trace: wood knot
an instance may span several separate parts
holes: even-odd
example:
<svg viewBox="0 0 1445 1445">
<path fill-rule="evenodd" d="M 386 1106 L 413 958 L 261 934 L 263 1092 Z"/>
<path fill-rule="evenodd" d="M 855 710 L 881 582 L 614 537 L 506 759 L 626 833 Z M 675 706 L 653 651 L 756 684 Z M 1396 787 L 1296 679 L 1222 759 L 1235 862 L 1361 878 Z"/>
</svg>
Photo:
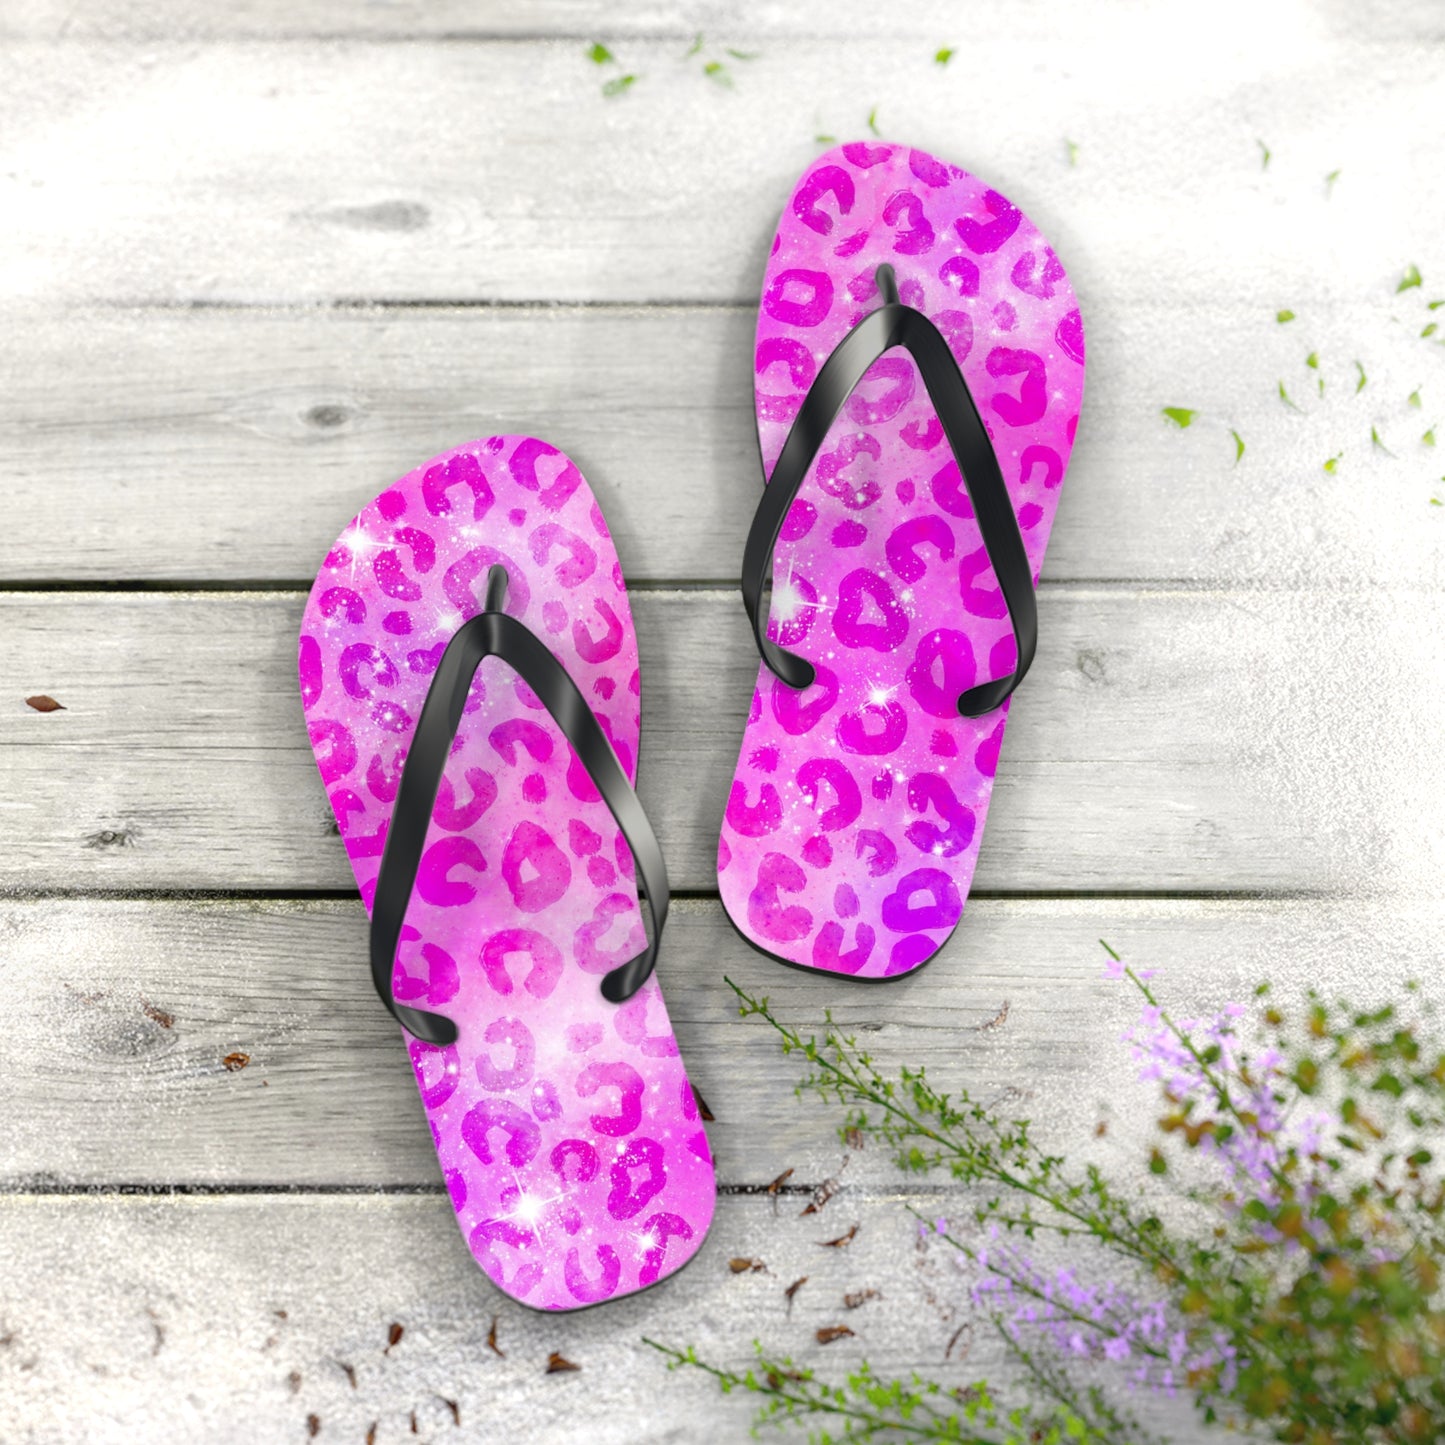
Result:
<svg viewBox="0 0 1445 1445">
<path fill-rule="evenodd" d="M 394 199 L 361 206 L 337 207 L 313 213 L 320 221 L 356 230 L 382 232 L 414 232 L 426 228 L 431 220 L 428 207 L 416 202 Z"/>
<path fill-rule="evenodd" d="M 349 409 L 339 403 L 320 403 L 309 408 L 304 414 L 303 419 L 308 425 L 324 430 L 334 429 L 343 425 L 350 419 L 351 413 Z"/>
<path fill-rule="evenodd" d="M 1097 649 L 1080 649 L 1077 654 L 1076 664 L 1079 672 L 1091 683 L 1108 686 L 1109 682 L 1104 653 Z"/>
</svg>

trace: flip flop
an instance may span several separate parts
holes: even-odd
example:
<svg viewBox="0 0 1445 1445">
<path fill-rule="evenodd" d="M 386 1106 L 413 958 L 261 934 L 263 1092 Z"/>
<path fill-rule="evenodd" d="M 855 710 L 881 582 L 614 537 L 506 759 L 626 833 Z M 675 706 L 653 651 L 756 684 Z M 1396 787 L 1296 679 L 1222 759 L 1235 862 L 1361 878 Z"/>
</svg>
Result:
<svg viewBox="0 0 1445 1445">
<path fill-rule="evenodd" d="M 407 1031 L 410 1056 L 456 1218 L 479 1265 L 507 1296 L 542 1310 L 572 1310 L 640 1290 L 675 1272 L 700 1248 L 715 1206 L 714 1166 L 653 967 L 667 912 L 668 882 L 661 852 L 632 789 L 641 720 L 637 645 L 620 565 L 599 506 L 577 467 L 556 448 L 530 437 L 495 436 L 434 457 L 361 510 L 326 558 L 306 605 L 299 650 L 301 695 L 319 768 L 371 922 L 371 971 L 381 999 Z M 649 943 L 638 907 L 634 859 L 654 924 Z"/>
<path fill-rule="evenodd" d="M 1083 323 L 1062 264 L 1017 206 L 966 172 L 908 147 L 854 142 L 824 154 L 805 173 L 783 213 L 764 278 L 755 360 L 757 421 L 766 485 L 746 544 L 742 590 L 762 661 L 722 828 L 718 864 L 722 901 L 735 926 L 755 947 L 786 964 L 869 979 L 900 977 L 931 959 L 957 926 L 971 882 L 1010 700 L 1033 659 L 1036 636 L 1034 589 L 1078 422 L 1084 375 Z M 761 597 L 772 579 L 770 616 Z"/>
</svg>

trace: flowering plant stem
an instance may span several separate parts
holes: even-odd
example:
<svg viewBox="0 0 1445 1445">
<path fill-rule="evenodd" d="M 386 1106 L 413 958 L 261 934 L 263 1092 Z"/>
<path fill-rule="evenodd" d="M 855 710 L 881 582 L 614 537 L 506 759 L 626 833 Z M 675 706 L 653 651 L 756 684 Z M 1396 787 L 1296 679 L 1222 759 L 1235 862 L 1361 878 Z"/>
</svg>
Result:
<svg viewBox="0 0 1445 1445">
<path fill-rule="evenodd" d="M 1029 1405 L 1001 1412 L 984 1382 L 959 1391 L 922 1378 L 882 1380 L 865 1363 L 838 1386 L 758 1352 L 758 1370 L 729 1371 L 660 1344 L 672 1368 L 693 1367 L 761 1398 L 756 1424 L 804 1424 L 815 1444 L 866 1438 L 946 1440 L 976 1445 L 1138 1441 L 1140 1429 L 1099 1383 L 1080 1384 L 1078 1370 L 1110 1367 L 1116 1384 L 1191 1395 L 1202 1418 L 1304 1445 L 1398 1445 L 1445 1440 L 1445 1176 L 1433 1150 L 1445 1126 L 1445 1050 L 1428 1051 L 1399 1008 L 1328 1005 L 1312 992 L 1293 1021 L 1259 988 L 1254 1011 L 1232 1003 L 1208 1019 L 1177 1019 L 1160 1004 L 1147 970 L 1133 969 L 1107 945 L 1107 978 L 1130 983 L 1144 1002 L 1140 1023 L 1126 1035 L 1143 1080 L 1157 1083 L 1164 1105 L 1140 1187 L 1121 1193 L 1096 1165 L 1076 1166 L 1036 1145 L 1027 1120 L 1005 1118 L 964 1090 L 938 1091 L 919 1067 L 887 1073 L 827 1016 L 821 1038 L 797 1031 L 729 979 L 744 1017 L 760 1017 L 808 1067 L 797 1088 L 845 1107 L 840 1134 L 850 1148 L 881 1142 L 906 1174 L 942 1169 L 974 1192 L 965 1229 L 915 1213 L 921 1233 L 967 1264 L 973 1299 L 1001 1335 L 1028 1388 Z M 1182 1162 L 1181 1151 L 1196 1154 L 1195 1182 L 1172 1193 L 1191 1210 L 1167 1227 L 1152 1202 Z M 1046 1263 L 1023 1252 L 1036 1241 L 1056 1252 L 1084 1250 L 1087 1269 Z M 1127 1278 L 1100 1277 L 1097 1266 L 1111 1259 Z M 1411 1007 L 1423 1019 L 1432 1009 L 1415 995 Z"/>
<path fill-rule="evenodd" d="M 1178 1270 L 1177 1251 L 1153 1214 L 1137 1220 L 1126 1203 L 1112 1194 L 1100 1173 L 1091 1167 L 1081 1179 L 1067 1176 L 1063 1157 L 1044 1155 L 1033 1146 L 1028 1121 L 1002 1119 L 961 1091 L 956 1097 L 934 1091 L 922 1069 L 902 1068 L 898 1082 L 883 1075 L 870 1055 L 833 1029 L 830 1014 L 822 1045 L 775 1018 L 765 998 L 757 1000 L 726 978 L 738 998 L 741 1017 L 760 1016 L 779 1036 L 784 1054 L 801 1053 L 812 1069 L 798 1085 L 799 1095 L 810 1088 L 824 1099 L 855 1106 L 841 1131 L 843 1136 L 869 1134 L 891 1145 L 901 1170 L 922 1173 L 943 1164 L 960 1183 L 996 1185 L 1026 1202 L 1019 1214 L 1007 1213 L 997 1198 L 979 1215 L 1033 1237 L 1036 1231 L 1093 1236 L 1152 1269 Z M 864 1113 L 869 1106 L 882 1112 L 880 1117 Z M 1041 1216 L 1033 1211 L 1035 1203 L 1048 1211 Z"/>
</svg>

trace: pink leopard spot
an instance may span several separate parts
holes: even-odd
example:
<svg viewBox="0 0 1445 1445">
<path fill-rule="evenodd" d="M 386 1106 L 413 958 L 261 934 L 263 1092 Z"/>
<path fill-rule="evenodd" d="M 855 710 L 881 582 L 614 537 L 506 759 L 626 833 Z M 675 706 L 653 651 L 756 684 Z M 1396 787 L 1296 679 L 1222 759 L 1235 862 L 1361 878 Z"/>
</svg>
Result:
<svg viewBox="0 0 1445 1445">
<path fill-rule="evenodd" d="M 514 903 L 525 913 L 538 913 L 555 903 L 566 890 L 571 878 L 571 864 L 545 829 L 525 819 L 518 824 L 508 841 L 502 858 L 501 871 Z"/>
<path fill-rule="evenodd" d="M 567 1050 L 573 1053 L 584 1053 L 601 1043 L 604 1035 L 602 1024 L 569 1025 L 565 1031 Z"/>
</svg>

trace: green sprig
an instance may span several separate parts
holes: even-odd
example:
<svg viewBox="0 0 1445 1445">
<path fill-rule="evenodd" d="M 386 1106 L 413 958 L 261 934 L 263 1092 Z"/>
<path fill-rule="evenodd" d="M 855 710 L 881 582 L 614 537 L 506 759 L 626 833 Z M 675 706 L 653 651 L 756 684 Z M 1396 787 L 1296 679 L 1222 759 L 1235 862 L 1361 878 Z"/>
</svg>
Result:
<svg viewBox="0 0 1445 1445">
<path fill-rule="evenodd" d="M 712 1377 L 725 1395 L 738 1390 L 761 1398 L 753 1429 L 798 1425 L 808 1429 L 812 1445 L 829 1445 L 878 1437 L 899 1440 L 937 1441 L 963 1445 L 1105 1445 L 1110 1437 L 1093 1430 L 1084 1418 L 1064 1408 L 1048 1411 L 1001 1408 L 984 1382 L 952 1390 L 914 1374 L 905 1380 L 879 1377 L 865 1361 L 838 1386 L 820 1381 L 811 1369 L 795 1365 L 789 1357 L 769 1357 L 755 1341 L 756 1366 L 737 1372 L 702 1360 L 692 1346 L 680 1349 L 644 1337 L 644 1343 L 664 1356 L 669 1370 L 694 1369 Z"/>
</svg>

